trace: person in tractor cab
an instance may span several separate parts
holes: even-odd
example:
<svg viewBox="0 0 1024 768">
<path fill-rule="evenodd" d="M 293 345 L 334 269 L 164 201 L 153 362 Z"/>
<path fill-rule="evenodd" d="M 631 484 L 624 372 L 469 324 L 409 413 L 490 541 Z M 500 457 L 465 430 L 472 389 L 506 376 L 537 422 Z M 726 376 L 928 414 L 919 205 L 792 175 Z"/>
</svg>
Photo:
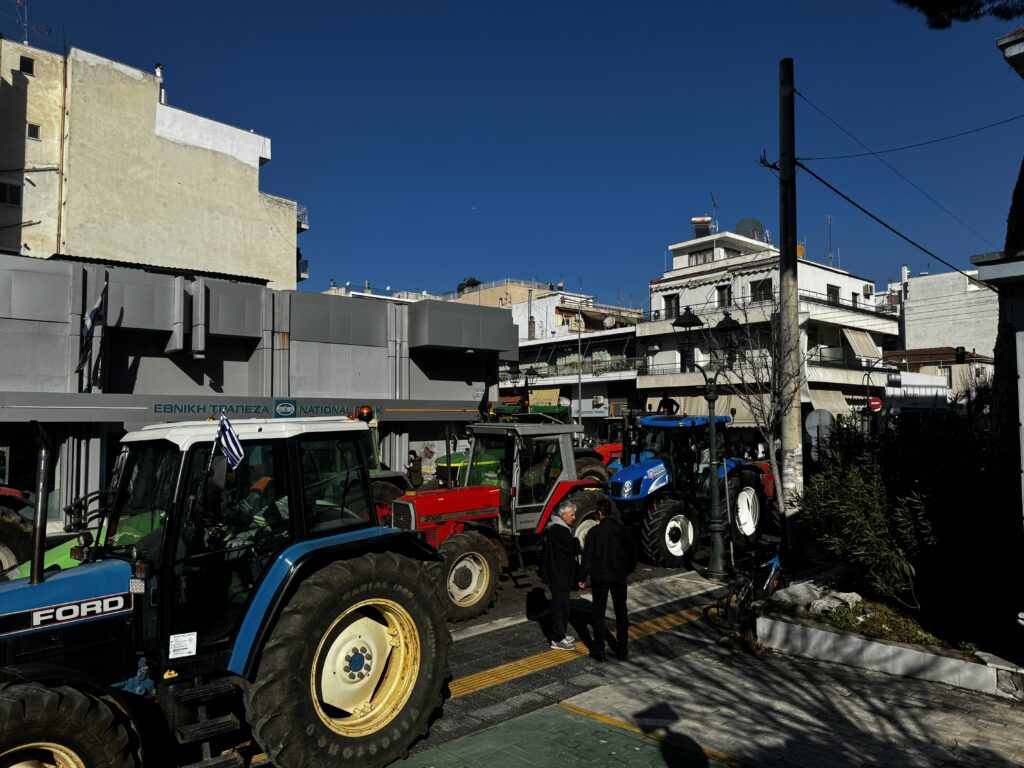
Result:
<svg viewBox="0 0 1024 768">
<path fill-rule="evenodd" d="M 570 609 L 570 593 L 577 585 L 577 559 L 581 552 L 579 542 L 573 534 L 571 527 L 577 512 L 576 506 L 571 500 L 562 501 L 545 529 L 539 577 L 549 588 L 551 595 L 551 649 L 572 650 L 575 646 L 575 638 L 566 633 Z"/>
<path fill-rule="evenodd" d="M 406 466 L 407 475 L 411 485 L 414 489 L 419 488 L 423 485 L 422 460 L 415 450 L 409 450 L 408 455 L 408 463 Z"/>
</svg>

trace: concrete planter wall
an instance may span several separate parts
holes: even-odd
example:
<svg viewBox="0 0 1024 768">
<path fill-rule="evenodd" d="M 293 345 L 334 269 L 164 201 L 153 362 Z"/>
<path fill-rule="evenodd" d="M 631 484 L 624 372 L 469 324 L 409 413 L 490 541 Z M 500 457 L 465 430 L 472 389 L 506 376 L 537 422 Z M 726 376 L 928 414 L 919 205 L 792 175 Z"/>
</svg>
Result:
<svg viewBox="0 0 1024 768">
<path fill-rule="evenodd" d="M 940 682 L 958 687 L 1009 698 L 1022 699 L 1022 676 L 1019 671 L 967 661 L 926 651 L 912 646 L 867 638 L 828 627 L 800 623 L 772 616 L 762 616 L 757 619 L 757 637 L 762 644 L 773 649 L 846 665 L 900 676 Z"/>
</svg>

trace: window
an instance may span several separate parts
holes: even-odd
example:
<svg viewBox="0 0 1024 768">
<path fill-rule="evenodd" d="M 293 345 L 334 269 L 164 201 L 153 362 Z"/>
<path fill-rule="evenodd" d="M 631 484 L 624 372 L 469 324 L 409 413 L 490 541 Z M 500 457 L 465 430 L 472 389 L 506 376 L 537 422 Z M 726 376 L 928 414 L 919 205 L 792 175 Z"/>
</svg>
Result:
<svg viewBox="0 0 1024 768">
<path fill-rule="evenodd" d="M 690 253 L 688 263 L 689 266 L 695 266 L 712 262 L 713 260 L 713 249 L 703 249 L 705 250 L 695 251 Z"/>
<path fill-rule="evenodd" d="M 678 316 L 679 312 L 679 294 L 672 294 L 664 296 L 664 315 L 665 319 L 672 319 Z"/>
<path fill-rule="evenodd" d="M 34 59 L 26 56 L 21 56 L 20 58 L 19 71 L 28 75 L 34 75 Z"/>
<path fill-rule="evenodd" d="M 15 206 L 21 206 L 22 202 L 22 188 L 17 185 L 4 183 L 0 183 L 0 204 Z"/>
<path fill-rule="evenodd" d="M 300 444 L 300 461 L 302 466 L 304 506 L 308 532 L 315 535 L 365 525 L 372 521 L 372 501 L 369 496 L 368 484 L 364 480 L 358 442 L 333 439 L 304 439 Z"/>
<path fill-rule="evenodd" d="M 856 291 L 851 294 L 851 307 L 858 307 L 859 295 Z"/>
<path fill-rule="evenodd" d="M 773 300 L 773 281 L 770 278 L 766 279 L 751 281 L 750 286 L 751 298 L 752 302 L 769 302 Z"/>
<path fill-rule="evenodd" d="M 717 306 L 720 308 L 725 308 L 732 305 L 731 285 L 723 285 L 716 288 L 717 298 Z"/>
<path fill-rule="evenodd" d="M 827 302 L 834 304 L 840 304 L 840 287 L 835 285 L 827 285 Z"/>
<path fill-rule="evenodd" d="M 36 140 L 40 140 L 40 126 L 36 124 L 28 123 L 26 128 L 26 132 L 27 138 Z"/>
</svg>

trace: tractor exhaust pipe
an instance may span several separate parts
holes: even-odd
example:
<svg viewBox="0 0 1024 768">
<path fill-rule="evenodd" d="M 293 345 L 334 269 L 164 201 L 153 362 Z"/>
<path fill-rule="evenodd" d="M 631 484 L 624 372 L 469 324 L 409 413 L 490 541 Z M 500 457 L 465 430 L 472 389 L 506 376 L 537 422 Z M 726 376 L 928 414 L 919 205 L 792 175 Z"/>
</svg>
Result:
<svg viewBox="0 0 1024 768">
<path fill-rule="evenodd" d="M 36 498 L 32 556 L 29 583 L 35 585 L 43 581 L 45 543 L 46 539 L 46 518 L 48 506 L 48 478 L 51 459 L 51 444 L 45 431 L 39 423 L 35 421 L 39 434 L 37 441 L 38 446 Z"/>
</svg>

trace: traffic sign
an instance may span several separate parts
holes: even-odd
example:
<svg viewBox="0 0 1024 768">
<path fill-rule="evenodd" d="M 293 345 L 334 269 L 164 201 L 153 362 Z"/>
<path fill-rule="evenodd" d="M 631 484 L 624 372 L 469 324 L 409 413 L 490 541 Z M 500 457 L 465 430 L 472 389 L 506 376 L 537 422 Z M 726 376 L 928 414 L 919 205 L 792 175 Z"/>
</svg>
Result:
<svg viewBox="0 0 1024 768">
<path fill-rule="evenodd" d="M 873 412 L 877 412 L 881 410 L 883 405 L 883 402 L 881 398 L 876 396 L 868 397 L 867 406 L 869 410 Z"/>
</svg>

